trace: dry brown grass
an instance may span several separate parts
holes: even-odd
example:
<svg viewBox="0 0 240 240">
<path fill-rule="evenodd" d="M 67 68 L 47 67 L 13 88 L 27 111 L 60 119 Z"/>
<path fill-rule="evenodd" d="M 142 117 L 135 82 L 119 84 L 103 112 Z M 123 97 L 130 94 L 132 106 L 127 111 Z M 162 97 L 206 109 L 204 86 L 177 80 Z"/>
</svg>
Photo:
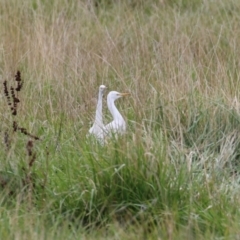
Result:
<svg viewBox="0 0 240 240">
<path fill-rule="evenodd" d="M 41 98 L 38 114 L 43 117 L 43 108 L 49 108 L 50 116 L 59 117 L 55 112 L 60 110 L 67 114 L 68 118 L 88 123 L 95 107 L 93 100 L 96 94 L 97 86 L 102 83 L 108 85 L 109 89 L 126 90 L 131 92 L 130 106 L 135 113 L 134 120 L 139 121 L 150 116 L 148 112 L 149 108 L 153 110 L 161 100 L 164 105 L 170 105 L 172 112 L 176 112 L 175 106 L 181 101 L 188 100 L 189 93 L 197 92 L 206 99 L 217 97 L 232 99 L 238 96 L 238 75 L 236 71 L 239 67 L 238 54 L 238 41 L 240 34 L 237 17 L 230 17 L 228 2 L 222 1 L 216 11 L 216 3 L 204 2 L 196 13 L 180 12 L 161 4 L 150 6 L 151 15 L 141 9 L 130 8 L 125 4 L 118 4 L 104 11 L 95 12 L 84 2 L 72 3 L 54 2 L 55 7 L 51 10 L 37 2 L 35 11 L 31 1 L 25 1 L 23 5 L 13 1 L 4 3 L 2 11 L 4 13 L 1 19 L 2 65 L 2 77 L 5 78 L 12 75 L 19 68 L 23 69 L 23 73 L 30 81 L 26 83 L 29 87 L 28 99 L 35 102 Z M 237 5 L 236 1 L 231 2 Z"/>
</svg>

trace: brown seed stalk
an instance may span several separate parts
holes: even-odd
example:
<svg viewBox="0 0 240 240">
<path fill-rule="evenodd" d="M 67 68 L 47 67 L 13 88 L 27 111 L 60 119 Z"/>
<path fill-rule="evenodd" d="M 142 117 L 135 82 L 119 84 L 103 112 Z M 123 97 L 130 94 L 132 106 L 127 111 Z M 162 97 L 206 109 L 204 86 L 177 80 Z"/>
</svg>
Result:
<svg viewBox="0 0 240 240">
<path fill-rule="evenodd" d="M 11 106 L 11 100 L 9 94 L 7 84 L 7 83 L 6 79 L 3 83 L 4 87 L 4 95 L 6 96 L 7 100 L 9 106 Z"/>
<path fill-rule="evenodd" d="M 23 80 L 21 79 L 21 75 L 20 71 L 17 71 L 17 74 L 15 75 L 15 79 L 17 82 L 17 87 L 15 89 L 16 91 L 20 91 L 23 85 Z"/>
</svg>

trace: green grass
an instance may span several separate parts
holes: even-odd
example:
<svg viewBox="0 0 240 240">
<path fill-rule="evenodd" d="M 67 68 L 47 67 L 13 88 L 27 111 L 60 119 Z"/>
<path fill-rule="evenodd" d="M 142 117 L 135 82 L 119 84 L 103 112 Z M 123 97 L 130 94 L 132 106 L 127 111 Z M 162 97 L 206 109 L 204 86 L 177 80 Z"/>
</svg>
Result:
<svg viewBox="0 0 240 240">
<path fill-rule="evenodd" d="M 19 69 L 25 84 L 17 96 L 20 100 L 17 115 L 12 115 L 3 89 L 1 93 L 0 162 L 0 239 L 218 239 L 237 239 L 239 235 L 240 206 L 239 123 L 239 47 L 240 42 L 239 13 L 240 5 L 237 0 L 205 1 L 151 1 L 52 1 L 28 0 L 23 3 L 13 0 L 2 2 L 0 24 L 0 82 L 7 80 L 9 86 L 15 84 L 14 76 Z M 96 105 L 97 90 L 100 84 L 104 84 L 111 90 L 131 92 L 131 96 L 115 102 L 128 123 L 127 133 L 118 139 L 109 140 L 107 145 L 102 146 L 86 136 L 92 122 Z M 41 140 L 35 140 L 19 131 L 13 131 L 13 121 L 33 135 L 38 136 Z M 103 109 L 105 124 L 112 118 L 107 109 L 105 95 Z"/>
</svg>

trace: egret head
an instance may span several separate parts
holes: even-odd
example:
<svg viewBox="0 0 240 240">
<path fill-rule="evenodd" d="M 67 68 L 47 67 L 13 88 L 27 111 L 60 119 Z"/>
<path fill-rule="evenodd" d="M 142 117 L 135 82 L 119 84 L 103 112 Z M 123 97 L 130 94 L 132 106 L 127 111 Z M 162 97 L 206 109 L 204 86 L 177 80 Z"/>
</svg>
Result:
<svg viewBox="0 0 240 240">
<path fill-rule="evenodd" d="M 107 97 L 108 100 L 113 100 L 114 101 L 119 98 L 121 97 L 130 95 L 130 93 L 120 93 L 116 91 L 113 91 L 109 92 L 109 93 Z"/>
<path fill-rule="evenodd" d="M 104 85 L 100 85 L 99 87 L 99 91 L 103 93 L 104 93 L 105 89 L 106 89 L 108 88 Z"/>
</svg>

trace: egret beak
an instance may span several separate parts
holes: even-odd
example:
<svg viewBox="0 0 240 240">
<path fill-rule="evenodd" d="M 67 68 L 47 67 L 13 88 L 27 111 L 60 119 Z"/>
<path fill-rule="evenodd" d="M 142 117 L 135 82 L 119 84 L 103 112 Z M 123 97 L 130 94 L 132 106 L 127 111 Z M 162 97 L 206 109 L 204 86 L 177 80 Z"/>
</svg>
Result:
<svg viewBox="0 0 240 240">
<path fill-rule="evenodd" d="M 130 93 L 120 93 L 119 95 L 122 97 L 130 95 Z"/>
</svg>

